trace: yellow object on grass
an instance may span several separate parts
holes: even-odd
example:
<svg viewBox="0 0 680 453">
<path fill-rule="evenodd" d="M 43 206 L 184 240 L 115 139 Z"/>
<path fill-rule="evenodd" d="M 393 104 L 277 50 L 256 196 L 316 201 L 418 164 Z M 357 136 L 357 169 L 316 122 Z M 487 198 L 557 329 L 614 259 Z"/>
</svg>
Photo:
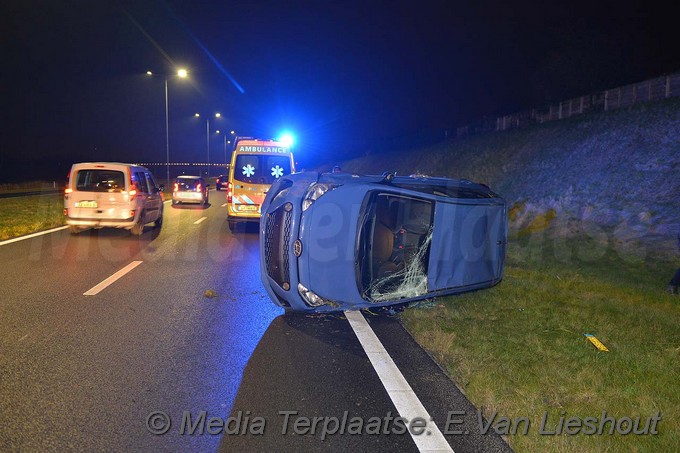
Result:
<svg viewBox="0 0 680 453">
<path fill-rule="evenodd" d="M 604 345 L 601 341 L 591 334 L 584 334 L 584 335 L 598 350 L 606 352 L 609 352 L 608 348 Z"/>
</svg>

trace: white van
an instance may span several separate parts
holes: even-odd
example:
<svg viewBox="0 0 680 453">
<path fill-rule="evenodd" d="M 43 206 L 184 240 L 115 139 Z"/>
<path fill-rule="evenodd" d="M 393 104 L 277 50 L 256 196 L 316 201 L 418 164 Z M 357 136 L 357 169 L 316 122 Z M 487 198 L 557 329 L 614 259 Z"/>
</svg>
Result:
<svg viewBox="0 0 680 453">
<path fill-rule="evenodd" d="M 131 164 L 110 162 L 74 163 L 69 174 L 64 196 L 64 211 L 71 233 L 76 234 L 87 228 L 99 228 L 108 227 L 129 229 L 133 235 L 141 235 L 146 224 L 152 222 L 158 227 L 162 226 L 163 214 L 163 202 L 162 195 L 163 185 L 157 186 L 149 170 L 143 167 Z"/>
</svg>

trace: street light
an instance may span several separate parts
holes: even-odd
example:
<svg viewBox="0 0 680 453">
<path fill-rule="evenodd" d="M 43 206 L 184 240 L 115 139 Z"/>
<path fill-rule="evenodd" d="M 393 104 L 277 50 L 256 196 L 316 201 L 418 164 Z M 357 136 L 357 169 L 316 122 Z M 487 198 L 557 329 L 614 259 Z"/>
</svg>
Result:
<svg viewBox="0 0 680 453">
<path fill-rule="evenodd" d="M 170 188 L 169 163 L 169 122 L 168 99 L 168 77 L 174 74 L 165 74 L 164 77 L 165 101 L 165 114 L 166 136 L 166 173 L 167 185 L 166 187 Z M 180 78 L 186 78 L 188 75 L 188 70 L 181 68 L 177 70 L 176 76 Z M 155 76 L 155 74 L 149 70 L 145 73 L 150 76 Z"/>
<path fill-rule="evenodd" d="M 206 133 L 207 155 L 207 176 L 210 177 L 210 128 L 209 117 L 207 117 L 206 120 Z M 221 113 L 217 112 L 214 116 L 217 118 L 221 118 Z M 195 113 L 194 117 L 200 117 L 200 113 Z M 216 132 L 219 133 L 219 131 Z"/>
<path fill-rule="evenodd" d="M 230 145 L 231 141 L 232 140 L 227 140 L 228 136 L 229 135 L 225 132 L 223 135 L 224 143 L 224 148 L 225 164 L 225 168 L 227 167 L 229 163 L 227 155 L 227 146 L 228 142 Z M 236 132 L 232 130 L 232 131 L 229 133 L 233 135 Z M 219 130 L 215 132 L 217 132 L 219 135 L 220 131 Z"/>
</svg>

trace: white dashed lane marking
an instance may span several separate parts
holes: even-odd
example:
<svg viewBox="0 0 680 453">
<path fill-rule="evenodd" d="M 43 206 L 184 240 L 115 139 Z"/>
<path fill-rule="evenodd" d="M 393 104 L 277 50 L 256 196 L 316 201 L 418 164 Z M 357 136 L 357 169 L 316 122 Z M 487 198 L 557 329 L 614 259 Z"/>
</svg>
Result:
<svg viewBox="0 0 680 453">
<path fill-rule="evenodd" d="M 122 277 L 129 272 L 142 263 L 142 261 L 134 261 L 129 264 L 112 275 L 103 281 L 82 294 L 88 296 L 92 296 L 97 294 Z"/>
</svg>

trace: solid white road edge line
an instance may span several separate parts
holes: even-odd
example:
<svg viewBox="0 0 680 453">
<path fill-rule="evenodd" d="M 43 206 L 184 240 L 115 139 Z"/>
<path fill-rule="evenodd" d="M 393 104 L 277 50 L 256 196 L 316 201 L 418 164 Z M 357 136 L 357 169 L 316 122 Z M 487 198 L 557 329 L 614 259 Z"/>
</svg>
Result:
<svg viewBox="0 0 680 453">
<path fill-rule="evenodd" d="M 197 220 L 194 222 L 192 223 L 196 225 L 201 223 L 202 222 L 208 218 L 206 217 L 201 217 L 201 218 Z"/>
<path fill-rule="evenodd" d="M 116 281 L 129 272 L 142 263 L 142 261 L 134 261 L 129 264 L 112 275 L 103 281 L 82 294 L 88 296 L 96 295 L 104 289 Z"/>
<path fill-rule="evenodd" d="M 68 225 L 59 227 L 39 232 L 30 234 L 23 236 L 7 240 L 0 242 L 0 246 L 6 245 L 8 244 L 35 237 L 60 231 L 68 228 Z"/>
<path fill-rule="evenodd" d="M 360 311 L 345 311 L 344 313 L 388 394 L 400 416 L 410 421 L 419 416 L 427 422 L 426 432 L 419 435 L 410 434 L 420 452 L 432 452 L 439 451 L 453 452 L 453 450 L 420 401 Z"/>
</svg>

